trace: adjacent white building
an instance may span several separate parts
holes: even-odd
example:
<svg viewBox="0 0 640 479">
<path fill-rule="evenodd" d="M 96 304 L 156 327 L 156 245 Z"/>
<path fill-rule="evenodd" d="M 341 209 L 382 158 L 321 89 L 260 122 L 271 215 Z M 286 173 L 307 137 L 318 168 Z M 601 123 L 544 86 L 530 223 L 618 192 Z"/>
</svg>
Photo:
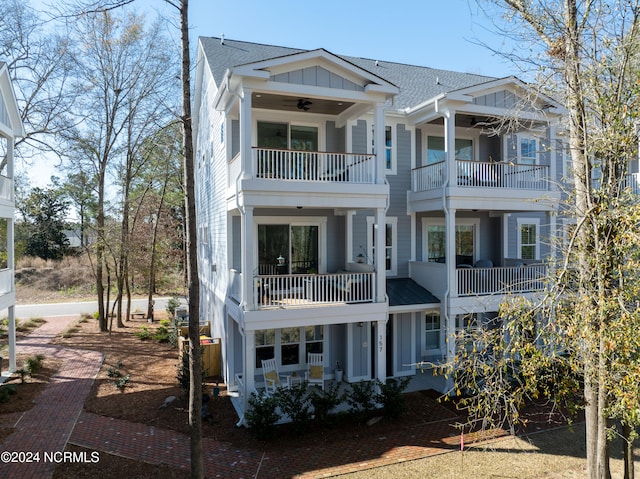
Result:
<svg viewBox="0 0 640 479">
<path fill-rule="evenodd" d="M 201 317 L 211 323 L 212 336 L 222 338 L 224 380 L 243 397 L 264 386 L 260 360 L 275 357 L 280 373 L 303 372 L 309 352 L 323 352 L 326 374 L 331 377 L 337 361 L 344 369 L 344 379 L 349 382 L 415 375 L 418 361 L 437 362 L 455 354 L 454 331 L 492 319 L 506 295 L 531 295 L 541 290 L 552 239 L 561 228 L 557 215 L 566 157 L 556 126 L 563 111 L 552 99 L 538 96 L 517 77 L 495 78 L 334 54 L 323 49 L 306 50 L 205 37 L 199 39 L 194 104 L 199 271 L 201 279 Z M 444 379 L 434 377 L 430 386 L 445 391 Z"/>
<path fill-rule="evenodd" d="M 15 209 L 14 186 L 14 151 L 16 139 L 25 136 L 22 122 L 7 66 L 4 62 L 0 62 L 0 310 L 8 310 L 8 370 L 2 370 L 2 376 L 6 377 L 16 369 L 15 291 L 14 282 L 14 215 Z"/>
</svg>

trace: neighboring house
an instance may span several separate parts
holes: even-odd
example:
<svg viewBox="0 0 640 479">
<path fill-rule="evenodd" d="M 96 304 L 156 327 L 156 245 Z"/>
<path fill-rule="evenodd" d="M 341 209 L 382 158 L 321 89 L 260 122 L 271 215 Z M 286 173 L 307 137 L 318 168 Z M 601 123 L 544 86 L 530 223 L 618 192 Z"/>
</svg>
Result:
<svg viewBox="0 0 640 479">
<path fill-rule="evenodd" d="M 9 373 L 16 370 L 16 340 L 14 271 L 15 267 L 14 256 L 14 212 L 15 208 L 14 187 L 14 149 L 16 138 L 25 136 L 24 130 L 7 66 L 4 62 L 0 62 L 0 311 L 7 311 L 8 323 L 8 342 L 9 346 L 8 357 L 9 366 L 8 371 L 2 371 L 3 378 L 8 377 Z"/>
<path fill-rule="evenodd" d="M 303 372 L 310 352 L 324 352 L 325 373 L 331 378 L 337 361 L 343 366 L 346 382 L 416 375 L 416 363 L 442 361 L 455 355 L 454 331 L 492 320 L 506 295 L 529 295 L 541 290 L 546 258 L 554 252 L 548 239 L 556 236 L 560 188 L 556 187 L 565 174 L 562 142 L 555 133 L 563 109 L 549 98 L 533 95 L 533 90 L 515 77 L 495 78 L 368 59 L 339 56 L 322 49 L 310 51 L 214 38 L 199 38 L 193 116 L 194 120 L 199 270 L 201 281 L 201 319 L 211 322 L 212 336 L 222 338 L 223 378 L 244 400 L 239 408 L 245 408 L 248 393 L 264 387 L 261 360 L 275 357 L 280 373 Z M 444 380 L 425 373 L 410 388 L 431 387 L 446 391 Z"/>
</svg>

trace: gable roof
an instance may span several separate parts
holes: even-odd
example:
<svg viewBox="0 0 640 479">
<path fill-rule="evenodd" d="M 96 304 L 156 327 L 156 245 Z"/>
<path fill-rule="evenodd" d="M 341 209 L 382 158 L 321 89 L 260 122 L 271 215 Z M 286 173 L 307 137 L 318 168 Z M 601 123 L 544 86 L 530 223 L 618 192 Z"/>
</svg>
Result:
<svg viewBox="0 0 640 479">
<path fill-rule="evenodd" d="M 426 67 L 340 55 L 329 52 L 329 53 L 398 87 L 400 91 L 394 98 L 394 108 L 399 109 L 409 108 L 441 94 L 459 90 L 498 79 L 493 77 L 430 68 Z M 240 66 L 312 51 L 292 48 L 231 40 L 212 37 L 200 37 L 199 41 L 208 60 L 214 79 L 219 85 L 228 69 L 232 69 Z"/>
<path fill-rule="evenodd" d="M 1 102 L 5 109 L 6 114 L 10 123 L 11 133 L 14 137 L 24 137 L 25 135 L 24 127 L 18 107 L 14 90 L 9 73 L 7 64 L 4 62 L 0 62 L 0 90 Z"/>
</svg>

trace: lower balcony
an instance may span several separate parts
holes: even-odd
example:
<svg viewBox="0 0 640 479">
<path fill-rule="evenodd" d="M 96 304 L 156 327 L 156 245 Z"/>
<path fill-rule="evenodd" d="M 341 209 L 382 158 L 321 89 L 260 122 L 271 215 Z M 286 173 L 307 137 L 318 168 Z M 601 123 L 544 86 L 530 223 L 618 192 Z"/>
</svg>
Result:
<svg viewBox="0 0 640 479">
<path fill-rule="evenodd" d="M 256 310 L 306 308 L 310 307 L 365 303 L 375 302 L 375 273 L 369 272 L 344 272 L 332 274 L 301 274 L 279 275 L 259 275 L 254 277 L 252 284 L 253 303 Z M 241 273 L 231 270 L 231 296 L 239 302 L 241 301 Z"/>
</svg>

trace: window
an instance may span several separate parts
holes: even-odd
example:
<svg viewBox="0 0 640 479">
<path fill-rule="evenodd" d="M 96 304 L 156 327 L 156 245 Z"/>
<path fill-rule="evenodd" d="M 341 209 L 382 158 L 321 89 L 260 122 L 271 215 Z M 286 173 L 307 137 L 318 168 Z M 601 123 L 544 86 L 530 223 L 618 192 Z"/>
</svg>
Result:
<svg viewBox="0 0 640 479">
<path fill-rule="evenodd" d="M 384 259 L 385 267 L 385 271 L 392 276 L 397 274 L 397 218 L 386 218 L 385 231 Z M 368 244 L 372 246 L 369 249 L 369 256 L 375 264 L 376 251 L 377 247 L 375 242 L 376 240 L 376 229 L 377 225 L 374 224 L 374 220 L 371 216 L 367 218 L 368 228 Z"/>
<path fill-rule="evenodd" d="M 261 224 L 259 224 L 258 229 L 258 272 L 262 275 L 285 274 L 303 274 L 318 273 L 319 263 L 319 225 Z"/>
<path fill-rule="evenodd" d="M 517 232 L 518 230 L 518 250 L 519 258 L 531 260 L 539 259 L 538 231 L 539 229 L 539 220 L 535 219 L 518 219 Z"/>
<path fill-rule="evenodd" d="M 276 358 L 277 363 L 282 366 L 298 366 L 306 363 L 307 353 L 323 353 L 324 326 L 319 325 L 317 326 L 296 327 L 277 329 L 259 330 L 255 332 L 256 358 L 256 368 L 262 368 L 262 360 Z M 304 340 L 304 351 L 301 346 Z M 289 370 L 297 368 L 293 367 Z"/>
<path fill-rule="evenodd" d="M 393 132 L 396 127 L 389 126 L 385 126 L 385 168 L 388 174 L 389 173 L 395 174 L 396 170 L 395 162 L 395 158 L 393 146 Z M 375 148 L 375 125 L 372 124 L 371 129 L 371 153 L 374 154 L 376 153 Z"/>
<path fill-rule="evenodd" d="M 427 164 L 432 164 L 445 161 L 446 157 L 445 146 L 445 141 L 444 137 L 436 136 L 427 136 Z M 467 139 L 455 138 L 455 159 L 460 160 L 473 161 L 474 157 L 473 152 L 473 140 Z"/>
<path fill-rule="evenodd" d="M 305 335 L 306 351 L 304 360 L 306 363 L 306 358 L 308 357 L 308 353 L 323 353 L 323 326 L 308 326 L 304 328 Z"/>
<path fill-rule="evenodd" d="M 461 220 L 456 226 L 455 241 L 456 261 L 456 265 L 465 264 L 473 265 L 475 258 L 476 245 L 478 244 L 478 220 Z M 423 250 L 423 257 L 428 262 L 446 263 L 446 232 L 443 220 L 423 219 L 423 228 L 426 246 Z"/>
<path fill-rule="evenodd" d="M 524 134 L 519 134 L 508 137 L 509 145 L 508 152 L 508 160 L 520 164 L 524 164 L 531 165 L 538 164 L 539 141 L 532 136 Z"/>
<path fill-rule="evenodd" d="M 290 149 L 301 151 L 318 151 L 318 128 L 311 126 L 290 125 L 286 123 L 258 122 L 257 127 L 257 143 L 258 147 L 265 148 Z"/>
<path fill-rule="evenodd" d="M 423 339 L 423 355 L 432 354 L 440 349 L 441 319 L 440 314 L 436 312 L 429 312 L 424 315 L 423 330 L 424 334 Z"/>
<path fill-rule="evenodd" d="M 281 365 L 287 365 L 298 364 L 300 361 L 299 355 L 300 347 L 300 328 L 283 328 L 280 333 L 281 337 Z"/>
<path fill-rule="evenodd" d="M 556 140 L 556 151 L 558 159 L 563 166 L 563 179 L 568 182 L 572 182 L 574 177 L 573 172 L 573 167 L 571 155 L 569 150 L 568 145 L 561 140 Z"/>
<path fill-rule="evenodd" d="M 270 359 L 275 357 L 275 329 L 270 329 L 266 330 L 259 330 L 255 332 L 256 365 L 256 368 L 262 368 L 262 360 Z"/>
</svg>

